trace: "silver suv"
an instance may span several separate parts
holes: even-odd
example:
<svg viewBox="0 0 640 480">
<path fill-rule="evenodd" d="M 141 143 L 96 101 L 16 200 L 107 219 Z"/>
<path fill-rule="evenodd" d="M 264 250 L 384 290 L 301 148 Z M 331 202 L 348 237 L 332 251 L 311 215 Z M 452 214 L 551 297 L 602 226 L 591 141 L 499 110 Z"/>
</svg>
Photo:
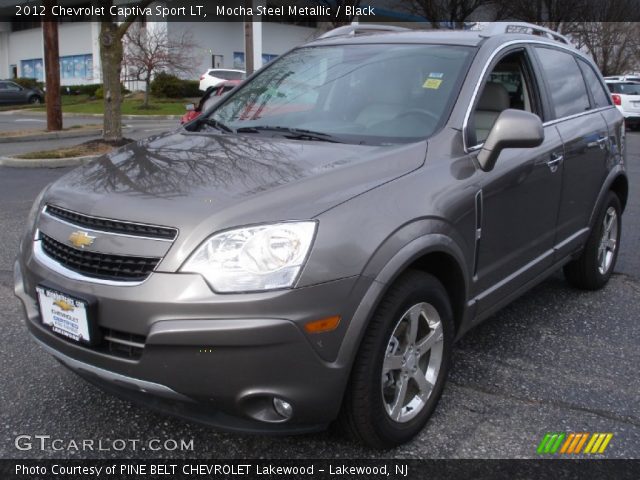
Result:
<svg viewBox="0 0 640 480">
<path fill-rule="evenodd" d="M 450 366 L 454 340 L 561 267 L 570 283 L 585 290 L 604 287 L 615 266 L 627 193 L 623 120 L 593 62 L 556 33 L 528 25 L 499 24 L 482 31 L 425 32 L 373 26 L 346 26 L 286 54 L 252 76 L 214 108 L 178 130 L 133 144 L 73 171 L 47 187 L 34 203 L 15 269 L 15 291 L 24 304 L 28 327 L 36 342 L 71 370 L 109 391 L 165 411 L 232 430 L 254 432 L 310 432 L 337 421 L 348 434 L 373 447 L 385 448 L 408 441 L 422 429 L 438 403 Z"/>
</svg>

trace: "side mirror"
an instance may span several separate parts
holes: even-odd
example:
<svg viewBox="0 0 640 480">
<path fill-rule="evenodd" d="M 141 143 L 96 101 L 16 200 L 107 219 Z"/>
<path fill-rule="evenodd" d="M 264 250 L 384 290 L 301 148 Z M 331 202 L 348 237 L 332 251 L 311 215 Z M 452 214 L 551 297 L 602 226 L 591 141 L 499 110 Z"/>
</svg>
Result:
<svg viewBox="0 0 640 480">
<path fill-rule="evenodd" d="M 490 131 L 484 144 L 477 157 L 480 166 L 483 171 L 491 171 L 494 167 L 499 156 L 503 149 L 508 148 L 530 148 L 539 146 L 544 140 L 544 131 L 541 120 L 537 115 L 525 111 L 512 109 L 508 109 L 501 112 Z"/>
<path fill-rule="evenodd" d="M 185 107 L 186 111 L 194 111 L 195 109 L 195 105 L 192 103 L 188 104 L 186 104 Z"/>
</svg>

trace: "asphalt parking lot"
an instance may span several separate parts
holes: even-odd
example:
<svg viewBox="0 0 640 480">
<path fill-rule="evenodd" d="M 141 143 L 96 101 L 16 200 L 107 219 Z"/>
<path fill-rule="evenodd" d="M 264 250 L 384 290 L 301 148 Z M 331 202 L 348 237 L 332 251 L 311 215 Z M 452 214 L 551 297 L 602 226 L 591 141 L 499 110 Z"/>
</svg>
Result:
<svg viewBox="0 0 640 480">
<path fill-rule="evenodd" d="M 414 441 L 399 448 L 381 453 L 356 446 L 331 433 L 291 437 L 250 436 L 220 433 L 203 426 L 158 414 L 106 395 L 63 368 L 29 339 L 19 301 L 13 296 L 12 267 L 21 231 L 33 198 L 44 185 L 65 173 L 66 169 L 13 169 L 0 166 L 0 332 L 3 341 L 0 351 L 0 458 L 124 458 L 196 457 L 207 458 L 536 458 L 536 447 L 546 432 L 612 432 L 614 437 L 602 458 L 640 458 L 640 254 L 640 133 L 628 134 L 630 197 L 623 219 L 622 245 L 615 274 L 605 290 L 589 293 L 573 290 L 558 273 L 469 333 L 456 347 L 452 372 L 440 403 L 430 423 Z M 19 450 L 14 446 L 16 435 L 48 435 L 65 441 L 91 439 L 111 446 L 114 439 L 164 440 L 193 441 L 193 451 L 114 450 L 82 452 L 46 449 Z"/>
</svg>

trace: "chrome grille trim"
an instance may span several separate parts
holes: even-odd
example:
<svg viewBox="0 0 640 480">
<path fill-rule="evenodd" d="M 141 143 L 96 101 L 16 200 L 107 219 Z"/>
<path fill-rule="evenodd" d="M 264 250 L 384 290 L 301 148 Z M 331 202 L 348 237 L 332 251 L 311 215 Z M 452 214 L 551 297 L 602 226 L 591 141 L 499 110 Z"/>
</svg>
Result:
<svg viewBox="0 0 640 480">
<path fill-rule="evenodd" d="M 58 221 L 77 228 L 93 230 L 113 235 L 129 237 L 153 239 L 153 240 L 171 242 L 177 238 L 178 230 L 175 228 L 132 222 L 88 215 L 59 207 L 55 205 L 47 204 L 43 210 L 44 214 Z M 137 233 L 135 229 L 141 230 Z"/>
</svg>

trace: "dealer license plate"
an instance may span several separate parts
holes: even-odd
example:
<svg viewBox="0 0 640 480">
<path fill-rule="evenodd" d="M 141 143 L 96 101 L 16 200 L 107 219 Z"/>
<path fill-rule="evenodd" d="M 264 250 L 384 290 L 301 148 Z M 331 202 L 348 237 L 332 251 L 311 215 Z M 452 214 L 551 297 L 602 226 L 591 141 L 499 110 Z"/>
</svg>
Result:
<svg viewBox="0 0 640 480">
<path fill-rule="evenodd" d="M 72 297 L 46 287 L 38 286 L 36 289 L 38 293 L 42 322 L 56 333 L 71 339 L 77 342 L 90 343 L 89 323 L 87 317 L 87 302 Z"/>
</svg>

